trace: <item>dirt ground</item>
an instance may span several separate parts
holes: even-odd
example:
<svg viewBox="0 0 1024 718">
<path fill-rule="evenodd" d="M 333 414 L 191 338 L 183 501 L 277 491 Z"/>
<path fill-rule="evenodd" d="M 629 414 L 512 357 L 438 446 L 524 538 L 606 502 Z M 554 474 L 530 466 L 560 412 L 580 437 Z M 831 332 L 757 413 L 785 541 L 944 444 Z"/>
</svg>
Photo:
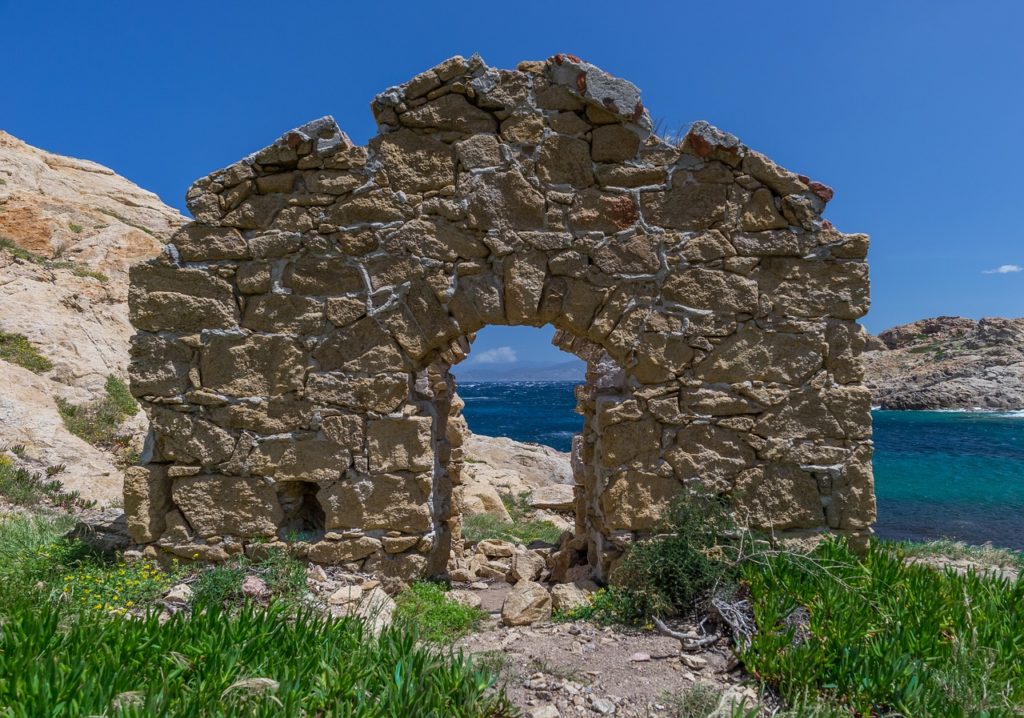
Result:
<svg viewBox="0 0 1024 718">
<path fill-rule="evenodd" d="M 610 715 L 632 718 L 685 715 L 681 709 L 688 702 L 696 708 L 696 691 L 704 694 L 702 702 L 739 703 L 745 696 L 749 708 L 757 702 L 756 683 L 736 666 L 726 639 L 699 652 L 681 654 L 679 641 L 650 631 L 603 627 L 584 622 L 538 624 L 524 627 L 506 627 L 500 624 L 500 606 L 510 586 L 497 584 L 479 592 L 483 609 L 492 616 L 483 628 L 457 642 L 456 647 L 499 669 L 508 694 L 529 718 Z M 711 715 L 730 716 L 730 709 L 718 714 L 713 705 Z M 712 691 L 719 699 L 707 698 Z M 693 630 L 683 624 L 679 630 Z"/>
</svg>

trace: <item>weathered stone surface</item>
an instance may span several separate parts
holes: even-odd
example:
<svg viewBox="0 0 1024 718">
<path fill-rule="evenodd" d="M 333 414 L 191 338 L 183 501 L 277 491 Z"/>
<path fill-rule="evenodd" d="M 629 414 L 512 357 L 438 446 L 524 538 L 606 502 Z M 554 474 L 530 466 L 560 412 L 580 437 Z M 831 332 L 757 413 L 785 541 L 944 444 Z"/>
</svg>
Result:
<svg viewBox="0 0 1024 718">
<path fill-rule="evenodd" d="M 398 471 L 425 471 L 433 469 L 433 456 L 431 450 L 432 420 L 428 417 L 398 418 L 370 419 L 367 424 L 368 450 L 370 470 L 374 472 L 387 473 Z"/>
<path fill-rule="evenodd" d="M 124 488 L 124 509 L 127 519 L 127 528 L 132 540 L 138 543 L 146 543 L 158 540 L 165 528 L 165 516 L 171 508 L 170 482 L 167 477 L 166 466 L 162 465 L 131 466 L 125 471 Z"/>
<path fill-rule="evenodd" d="M 173 501 L 195 532 L 201 537 L 230 535 L 243 537 L 274 536 L 283 514 L 273 487 L 263 479 L 206 475 L 175 479 L 172 486 Z"/>
<path fill-rule="evenodd" d="M 561 613 L 567 613 L 588 605 L 590 595 L 596 588 L 591 588 L 594 584 L 587 582 L 556 584 L 551 589 L 552 605 L 553 609 Z"/>
<path fill-rule="evenodd" d="M 304 374 L 304 356 L 294 340 L 284 336 L 247 335 L 212 335 L 201 350 L 200 371 L 204 387 L 219 393 L 236 396 L 255 396 L 276 395 L 301 388 Z"/>
<path fill-rule="evenodd" d="M 317 497 L 326 512 L 326 529 L 387 529 L 410 533 L 427 531 L 432 527 L 428 503 L 430 478 L 412 477 L 395 474 L 379 474 L 367 479 L 348 479 L 325 486 L 318 492 Z"/>
<path fill-rule="evenodd" d="M 512 626 L 528 625 L 541 621 L 550 620 L 552 607 L 551 596 L 541 584 L 523 580 L 516 583 L 511 592 L 506 597 L 501 610 L 502 621 L 505 625 Z"/>
<path fill-rule="evenodd" d="M 326 530 L 324 540 L 302 548 L 316 561 L 355 562 L 393 591 L 416 574 L 443 574 L 451 556 L 453 575 L 520 579 L 606 577 L 624 549 L 654 529 L 666 506 L 683 488 L 698 487 L 732 497 L 740 514 L 781 531 L 832 530 L 862 536 L 872 520 L 869 393 L 860 386 L 863 338 L 853 321 L 867 310 L 866 237 L 840 234 L 821 216 L 831 190 L 778 167 L 727 133 L 698 121 L 678 145 L 649 136 L 653 126 L 636 87 L 570 55 L 509 70 L 488 69 L 479 58 L 455 58 L 375 97 L 371 105 L 381 133 L 365 149 L 353 146 L 330 117 L 299 127 L 250 159 L 197 182 L 187 196 L 196 221 L 180 232 L 177 248 L 133 271 L 132 318 L 141 331 L 133 355 L 134 388 L 153 418 L 153 454 L 179 483 L 219 471 L 219 481 L 263 481 L 274 490 L 278 509 L 267 508 L 260 527 Z M 522 496 L 543 463 L 525 448 L 494 464 L 474 455 L 450 368 L 467 357 L 475 332 L 491 324 L 555 325 L 554 344 L 587 360 L 586 383 L 575 394 L 584 427 L 557 471 L 558 497 L 525 497 L 541 510 L 576 511 L 574 526 L 556 513 L 550 519 L 569 529 L 547 567 L 537 554 L 483 541 L 471 557 L 462 534 L 462 515 L 477 510 L 510 517 L 499 492 Z M 133 489 L 139 534 L 169 550 L 225 560 L 227 548 L 197 539 L 177 495 L 162 504 L 158 487 L 138 478 Z M 205 508 L 213 525 L 220 509 L 212 492 Z"/>
</svg>

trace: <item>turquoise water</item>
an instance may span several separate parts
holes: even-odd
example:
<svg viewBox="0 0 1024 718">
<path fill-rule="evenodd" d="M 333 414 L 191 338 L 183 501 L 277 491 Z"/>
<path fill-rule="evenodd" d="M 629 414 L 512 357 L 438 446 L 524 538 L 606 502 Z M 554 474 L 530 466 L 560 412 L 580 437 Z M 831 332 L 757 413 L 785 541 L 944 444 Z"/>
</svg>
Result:
<svg viewBox="0 0 1024 718">
<path fill-rule="evenodd" d="M 927 539 L 947 537 L 978 544 L 984 542 L 1024 550 L 1024 412 L 996 413 L 875 411 L 874 418 L 875 459 L 874 464 L 878 502 L 877 534 L 885 538 Z M 580 429 L 581 417 L 575 413 L 574 382 L 519 383 L 459 383 L 459 392 L 466 402 L 465 416 L 473 432 L 546 444 L 563 451 L 569 451 L 572 436 Z"/>
</svg>

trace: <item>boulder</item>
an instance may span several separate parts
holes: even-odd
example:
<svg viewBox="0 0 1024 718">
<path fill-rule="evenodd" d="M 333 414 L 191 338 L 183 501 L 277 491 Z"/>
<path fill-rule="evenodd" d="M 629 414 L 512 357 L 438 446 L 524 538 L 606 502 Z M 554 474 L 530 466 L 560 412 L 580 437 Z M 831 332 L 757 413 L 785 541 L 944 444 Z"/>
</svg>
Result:
<svg viewBox="0 0 1024 718">
<path fill-rule="evenodd" d="M 529 581 L 519 581 L 508 594 L 502 606 L 501 614 L 503 623 L 509 626 L 529 625 L 541 621 L 549 620 L 551 616 L 552 606 L 551 594 L 540 584 Z"/>
</svg>

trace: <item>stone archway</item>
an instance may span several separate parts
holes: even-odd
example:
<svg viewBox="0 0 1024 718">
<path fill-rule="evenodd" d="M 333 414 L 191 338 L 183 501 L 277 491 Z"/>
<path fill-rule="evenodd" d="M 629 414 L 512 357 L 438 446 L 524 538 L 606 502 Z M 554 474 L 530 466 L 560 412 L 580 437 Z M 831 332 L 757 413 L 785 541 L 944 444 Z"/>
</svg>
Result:
<svg viewBox="0 0 1024 718">
<path fill-rule="evenodd" d="M 586 428 L 575 452 L 579 482 L 576 550 L 598 576 L 683 486 L 694 483 L 727 495 L 749 525 L 793 536 L 832 530 L 863 541 L 873 521 L 869 395 L 860 382 L 861 317 L 869 304 L 865 235 L 842 235 L 820 216 L 832 190 L 778 166 L 707 123 L 696 123 L 678 146 L 654 137 L 637 88 L 569 55 L 505 71 L 457 56 L 376 97 L 371 105 L 381 131 L 365 148 L 354 146 L 329 117 L 289 132 L 272 145 L 193 184 L 186 198 L 195 220 L 178 233 L 162 257 L 132 269 L 132 388 L 152 419 L 145 464 L 127 476 L 125 505 L 134 539 L 180 555 L 219 561 L 257 541 L 288 541 L 315 561 L 358 563 L 365 569 L 403 576 L 442 572 L 459 537 L 459 413 L 448 368 L 467 352 L 467 336 L 489 324 L 555 325 L 560 346 L 588 360 L 590 368 L 582 398 Z"/>
</svg>

